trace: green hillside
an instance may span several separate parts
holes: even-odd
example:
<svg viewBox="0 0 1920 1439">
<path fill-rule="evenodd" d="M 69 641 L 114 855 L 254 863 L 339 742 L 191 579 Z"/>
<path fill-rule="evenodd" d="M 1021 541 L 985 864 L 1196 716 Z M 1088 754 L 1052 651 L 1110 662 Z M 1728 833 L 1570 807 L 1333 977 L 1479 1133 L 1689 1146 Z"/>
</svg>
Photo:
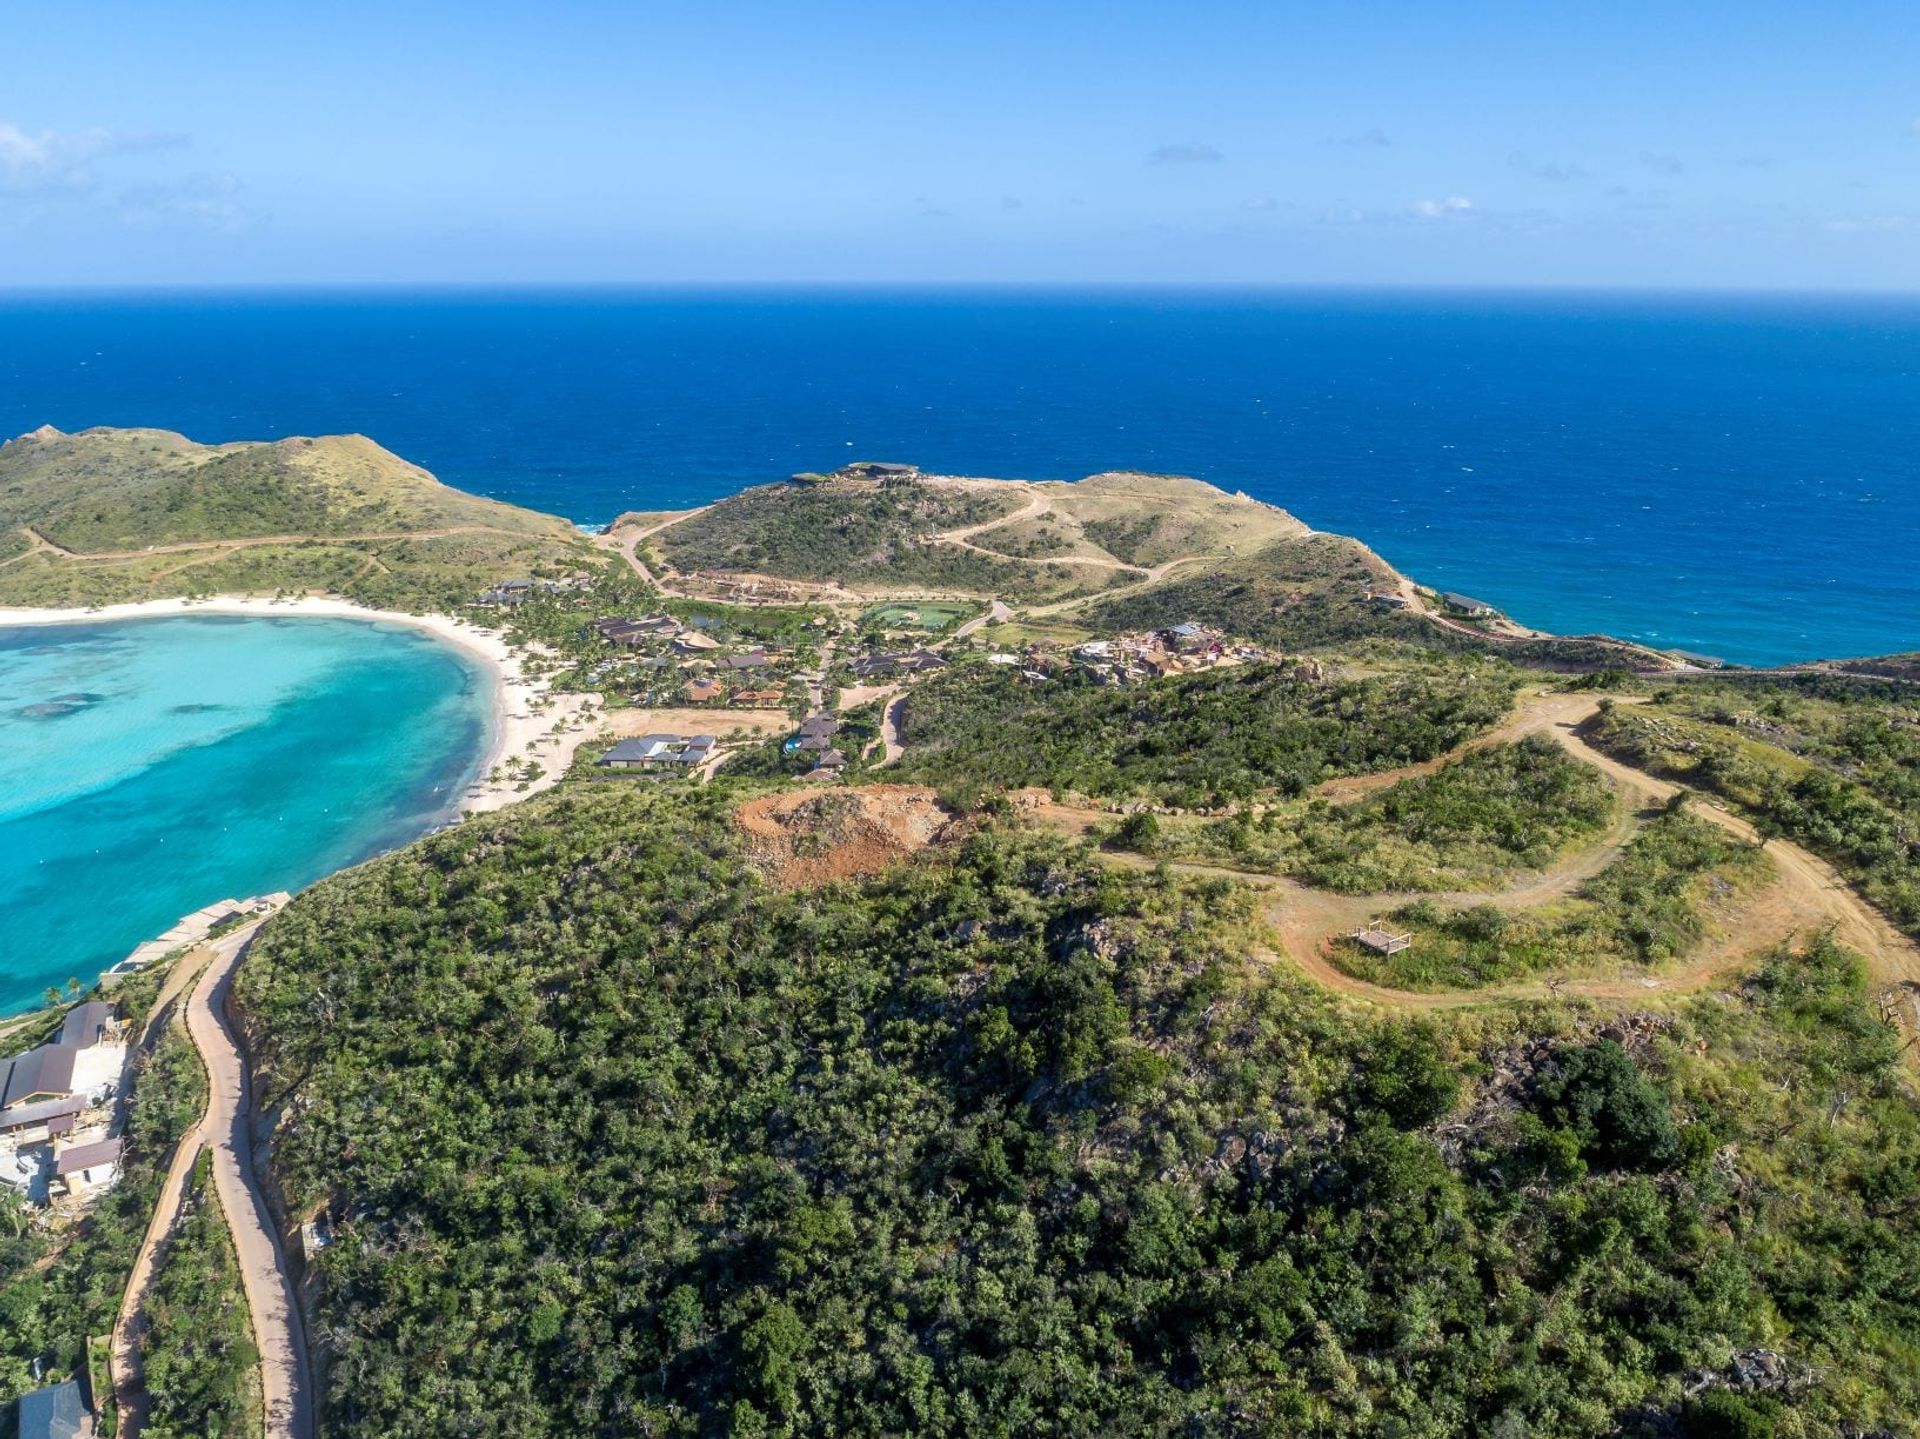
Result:
<svg viewBox="0 0 1920 1439">
<path fill-rule="evenodd" d="M 46 428 L 0 446 L 0 603 L 52 605 L 147 599 L 181 594 L 289 590 L 333 590 L 375 603 L 456 604 L 503 578 L 576 567 L 589 558 L 585 544 L 567 522 L 452 489 L 360 435 L 202 446 L 166 430 L 93 429 L 70 435 Z"/>
<path fill-rule="evenodd" d="M 786 893 L 763 883 L 721 796 L 590 786 L 543 798 L 322 883 L 268 928 L 239 982 L 265 1103 L 284 1117 L 272 1161 L 295 1213 L 330 1215 L 335 1241 L 318 1262 L 318 1332 L 328 1335 L 328 1432 L 344 1435 L 1232 1435 L 1825 1436 L 1907 1433 L 1919 1418 L 1919 1114 L 1853 957 L 1825 941 L 1764 956 L 1741 987 L 1638 1015 L 1532 1005 L 1402 1021 L 1343 1004 L 1253 954 L 1251 898 L 1230 883 L 1116 869 L 1059 841 L 988 826 L 876 878 Z"/>
</svg>

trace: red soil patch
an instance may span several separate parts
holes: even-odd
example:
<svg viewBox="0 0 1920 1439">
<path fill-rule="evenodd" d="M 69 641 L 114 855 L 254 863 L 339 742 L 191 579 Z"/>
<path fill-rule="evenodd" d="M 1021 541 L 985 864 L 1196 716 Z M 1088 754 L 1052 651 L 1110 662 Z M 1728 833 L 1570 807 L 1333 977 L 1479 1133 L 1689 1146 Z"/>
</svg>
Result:
<svg viewBox="0 0 1920 1439">
<path fill-rule="evenodd" d="M 736 812 L 735 823 L 746 836 L 748 852 L 781 888 L 802 888 L 875 873 L 929 846 L 957 838 L 964 819 L 942 804 L 932 789 L 906 785 L 872 786 L 784 792 L 749 801 Z"/>
</svg>

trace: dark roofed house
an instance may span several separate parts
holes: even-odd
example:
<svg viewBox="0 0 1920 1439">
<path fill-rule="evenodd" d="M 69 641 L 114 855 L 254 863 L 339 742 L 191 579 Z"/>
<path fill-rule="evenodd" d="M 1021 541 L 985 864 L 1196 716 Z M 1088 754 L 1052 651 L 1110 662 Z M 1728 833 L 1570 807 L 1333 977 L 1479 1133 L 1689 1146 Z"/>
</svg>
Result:
<svg viewBox="0 0 1920 1439">
<path fill-rule="evenodd" d="M 115 1033 L 117 1021 L 113 1004 L 101 1001 L 90 1001 L 76 1007 L 65 1016 L 58 1043 L 78 1049 L 94 1046 Z"/>
<path fill-rule="evenodd" d="M 695 767 L 708 761 L 717 743 L 717 738 L 709 735 L 686 737 L 669 734 L 656 734 L 618 741 L 599 762 L 603 767 L 619 769 L 655 769 Z"/>
<path fill-rule="evenodd" d="M 724 667 L 737 672 L 763 669 L 769 667 L 770 659 L 764 650 L 757 649 L 746 653 L 726 656 L 721 662 Z"/>
<path fill-rule="evenodd" d="M 70 1045 L 45 1045 L 9 1061 L 0 1061 L 5 1067 L 4 1079 L 0 1083 L 0 1109 L 11 1109 L 18 1105 L 53 1099 L 64 1099 L 73 1092 L 75 1063 L 79 1051 Z"/>
<path fill-rule="evenodd" d="M 1500 613 L 1496 607 L 1490 604 L 1456 592 L 1448 592 L 1441 595 L 1442 602 L 1449 609 L 1473 618 L 1486 618 L 1495 617 Z"/>
<path fill-rule="evenodd" d="M 914 465 L 882 462 L 855 462 L 842 467 L 839 473 L 846 476 L 873 480 L 902 479 L 914 477 L 920 472 Z"/>
<path fill-rule="evenodd" d="M 816 762 L 815 771 L 836 771 L 844 768 L 848 762 L 846 757 L 839 749 L 828 749 Z"/>
<path fill-rule="evenodd" d="M 78 1381 L 68 1380 L 62 1383 L 31 1391 L 20 1396 L 17 1408 L 17 1433 L 20 1439 L 90 1439 L 96 1429 Z"/>
<path fill-rule="evenodd" d="M 797 731 L 801 737 L 806 738 L 817 736 L 831 736 L 837 733 L 840 727 L 839 722 L 833 715 L 825 713 L 817 713 L 804 720 Z"/>
<path fill-rule="evenodd" d="M 96 1140 L 70 1146 L 55 1155 L 55 1176 L 64 1183 L 69 1194 L 76 1194 L 112 1182 L 118 1175 L 123 1140 L 114 1138 Z"/>
<path fill-rule="evenodd" d="M 16 1143 L 35 1142 L 27 1136 L 31 1131 L 46 1130 L 50 1133 L 57 1122 L 71 1119 L 85 1108 L 85 1097 L 78 1095 L 68 1095 L 60 1098 L 41 1100 L 20 1105 L 0 1112 L 0 1135 L 12 1135 Z"/>
</svg>

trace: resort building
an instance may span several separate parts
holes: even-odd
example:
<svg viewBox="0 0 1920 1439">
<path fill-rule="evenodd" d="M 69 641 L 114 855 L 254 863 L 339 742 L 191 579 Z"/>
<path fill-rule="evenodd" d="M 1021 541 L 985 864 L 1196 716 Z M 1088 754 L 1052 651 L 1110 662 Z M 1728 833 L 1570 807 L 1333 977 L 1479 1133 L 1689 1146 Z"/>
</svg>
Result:
<svg viewBox="0 0 1920 1439">
<path fill-rule="evenodd" d="M 704 735 L 687 737 L 669 734 L 655 734 L 618 741 L 600 761 L 602 767 L 614 769 L 666 770 L 692 770 L 707 762 L 712 756 L 718 742 L 716 736 Z"/>
<path fill-rule="evenodd" d="M 908 653 L 877 653 L 856 659 L 850 667 L 853 675 L 859 679 L 885 678 L 900 675 L 930 672 L 945 667 L 947 661 L 936 653 L 925 649 Z"/>
</svg>

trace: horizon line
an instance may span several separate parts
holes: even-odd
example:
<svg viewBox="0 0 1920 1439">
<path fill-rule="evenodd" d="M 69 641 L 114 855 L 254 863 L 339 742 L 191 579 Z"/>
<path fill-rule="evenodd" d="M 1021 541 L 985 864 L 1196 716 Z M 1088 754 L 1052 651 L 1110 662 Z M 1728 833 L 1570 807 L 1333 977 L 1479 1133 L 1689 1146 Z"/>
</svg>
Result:
<svg viewBox="0 0 1920 1439">
<path fill-rule="evenodd" d="M 1838 286 L 1773 287 L 1731 284 L 1637 284 L 1594 282 L 1470 282 L 1252 280 L 1091 280 L 1035 279 L 996 280 L 626 279 L 542 280 L 511 279 L 457 280 L 382 279 L 378 280 L 206 280 L 38 284 L 0 282 L 0 302 L 14 299 L 219 294 L 568 294 L 602 293 L 659 294 L 731 293 L 786 294 L 821 293 L 910 294 L 1183 294 L 1502 295 L 1623 297 L 1920 300 L 1920 289 Z"/>
</svg>

